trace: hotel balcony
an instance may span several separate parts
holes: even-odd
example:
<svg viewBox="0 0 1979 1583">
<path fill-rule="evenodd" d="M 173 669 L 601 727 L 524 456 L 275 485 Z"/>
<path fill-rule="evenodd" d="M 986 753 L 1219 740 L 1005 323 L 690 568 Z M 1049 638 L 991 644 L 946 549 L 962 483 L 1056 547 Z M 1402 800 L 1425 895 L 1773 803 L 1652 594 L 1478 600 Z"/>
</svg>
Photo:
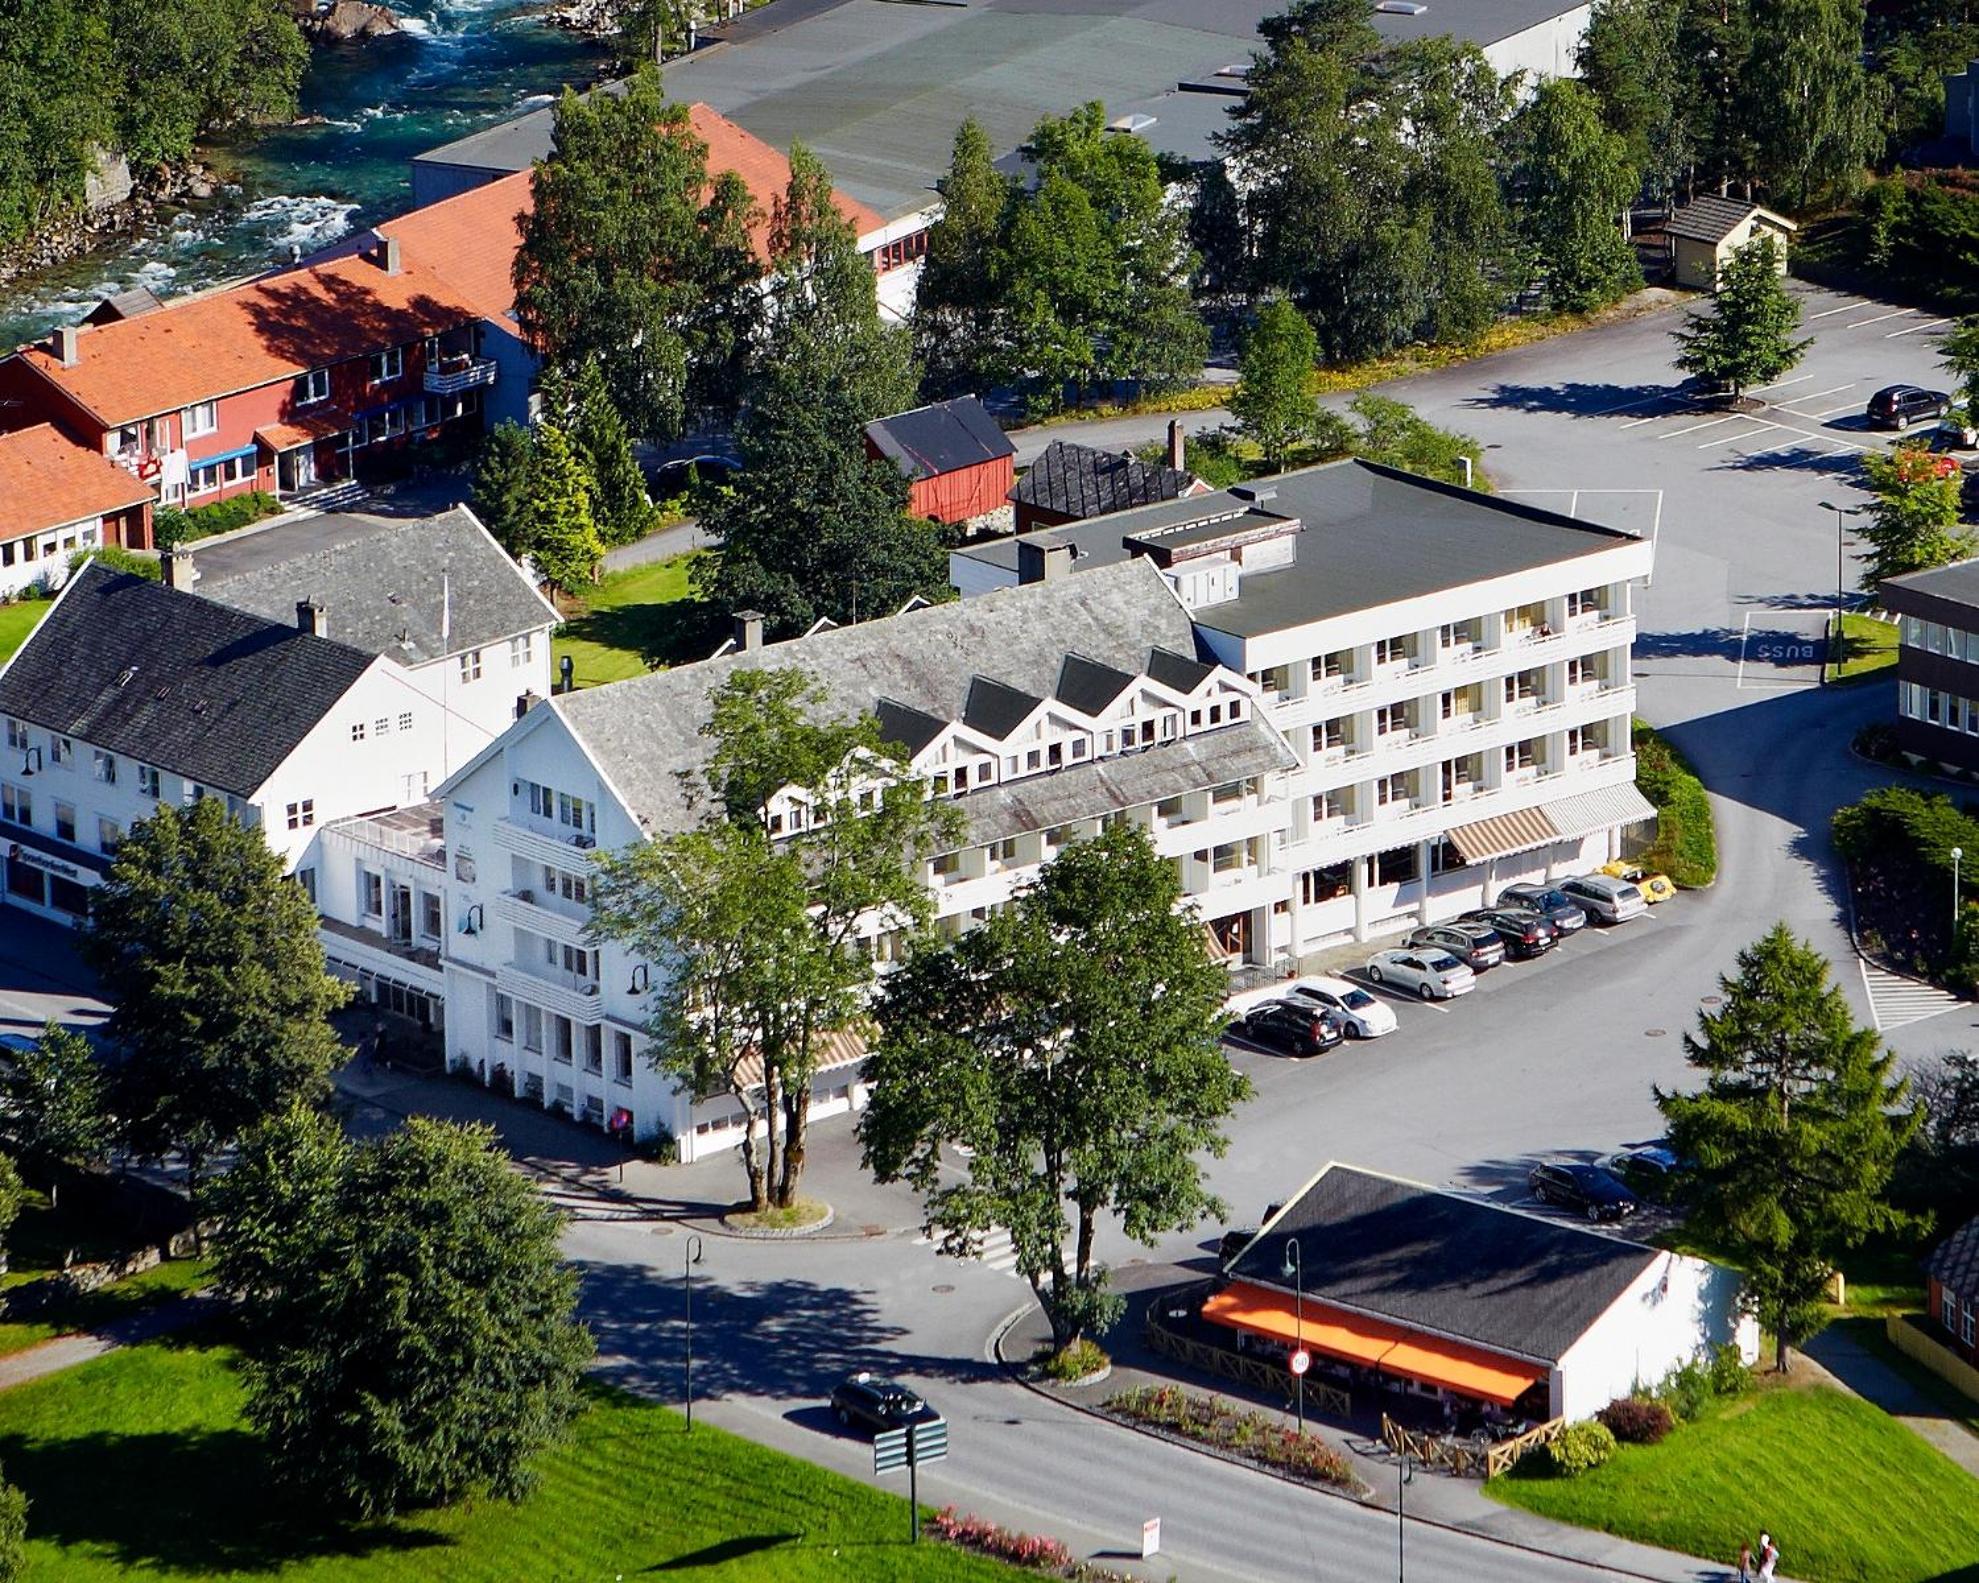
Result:
<svg viewBox="0 0 1979 1583">
<path fill-rule="evenodd" d="M 426 367 L 423 378 L 423 387 L 426 393 L 438 395 L 457 395 L 473 389 L 490 387 L 497 382 L 498 366 L 493 359 L 465 356 L 444 357 L 438 365 Z"/>
</svg>

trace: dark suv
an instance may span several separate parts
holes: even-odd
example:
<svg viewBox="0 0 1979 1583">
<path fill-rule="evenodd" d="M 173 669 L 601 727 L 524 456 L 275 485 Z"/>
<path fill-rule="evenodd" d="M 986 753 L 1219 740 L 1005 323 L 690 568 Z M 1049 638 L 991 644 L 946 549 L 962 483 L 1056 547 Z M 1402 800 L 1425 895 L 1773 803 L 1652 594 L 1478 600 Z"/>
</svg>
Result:
<svg viewBox="0 0 1979 1583">
<path fill-rule="evenodd" d="M 1342 1042 L 1345 1032 L 1340 1021 L 1329 1012 L 1286 1001 L 1276 1001 L 1255 1007 L 1230 1030 L 1245 1040 L 1293 1057 L 1307 1057 L 1330 1050 Z"/>
<path fill-rule="evenodd" d="M 1604 1168 L 1588 1164 L 1540 1164 L 1529 1173 L 1528 1186 L 1536 1200 L 1582 1214 L 1591 1222 L 1618 1220 L 1634 1213 L 1638 1206 L 1637 1197 L 1622 1181 Z"/>
<path fill-rule="evenodd" d="M 1417 928 L 1406 935 L 1404 945 L 1413 948 L 1435 948 L 1446 952 L 1479 973 L 1504 962 L 1506 953 L 1505 946 L 1495 929 L 1485 923 L 1457 921 Z"/>
<path fill-rule="evenodd" d="M 1502 906 L 1474 910 L 1463 915 L 1465 920 L 1483 923 L 1492 929 L 1503 943 L 1508 954 L 1516 959 L 1530 959 L 1542 955 L 1554 945 L 1558 932 L 1553 925 L 1537 913 L 1520 907 Z"/>
<path fill-rule="evenodd" d="M 1869 402 L 1865 413 L 1872 427 L 1903 430 L 1916 421 L 1941 418 L 1950 411 L 1950 397 L 1946 392 L 1905 385 L 1895 385 L 1878 390 Z"/>
<path fill-rule="evenodd" d="M 940 1415 L 912 1390 L 896 1382 L 864 1372 L 851 1375 L 832 1389 L 830 1405 L 839 1423 L 848 1428 L 857 1425 L 875 1433 L 919 1422 L 937 1419 Z"/>
<path fill-rule="evenodd" d="M 1583 928 L 1587 921 L 1587 913 L 1561 890 L 1550 886 L 1534 884 L 1514 884 L 1504 888 L 1499 895 L 1500 903 L 1537 912 L 1563 934 Z"/>
</svg>

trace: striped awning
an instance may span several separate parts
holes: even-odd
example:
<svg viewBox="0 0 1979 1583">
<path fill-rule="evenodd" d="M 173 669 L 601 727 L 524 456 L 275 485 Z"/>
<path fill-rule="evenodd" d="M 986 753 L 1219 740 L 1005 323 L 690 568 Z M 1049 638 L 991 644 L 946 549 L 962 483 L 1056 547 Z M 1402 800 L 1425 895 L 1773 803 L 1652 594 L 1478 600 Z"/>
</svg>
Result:
<svg viewBox="0 0 1979 1583">
<path fill-rule="evenodd" d="M 1544 813 L 1562 839 L 1574 839 L 1599 831 L 1637 824 L 1657 817 L 1655 808 L 1633 783 L 1624 783 L 1559 800 L 1547 806 Z"/>
<path fill-rule="evenodd" d="M 858 1064 L 863 1061 L 868 1052 L 868 1042 L 863 1033 L 854 1027 L 827 1032 L 818 1041 L 814 1075 Z M 761 1088 L 764 1080 L 763 1065 L 760 1054 L 752 1052 L 743 1057 L 739 1065 L 739 1072 L 744 1086 L 749 1089 Z"/>
<path fill-rule="evenodd" d="M 1542 808 L 1532 808 L 1487 818 L 1451 828 L 1447 836 L 1465 863 L 1469 865 L 1551 844 L 1562 838 Z"/>
</svg>

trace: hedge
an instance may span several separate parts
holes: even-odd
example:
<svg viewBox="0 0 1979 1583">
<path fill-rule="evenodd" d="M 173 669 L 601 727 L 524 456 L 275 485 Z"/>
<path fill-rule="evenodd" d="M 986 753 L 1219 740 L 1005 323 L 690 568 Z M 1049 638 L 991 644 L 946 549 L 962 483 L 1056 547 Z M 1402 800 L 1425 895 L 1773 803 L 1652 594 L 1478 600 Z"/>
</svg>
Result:
<svg viewBox="0 0 1979 1583">
<path fill-rule="evenodd" d="M 1665 873 L 1680 888 L 1700 888 L 1714 882 L 1718 864 L 1713 817 L 1704 786 L 1686 759 L 1658 733 L 1638 718 L 1633 726 L 1637 787 L 1658 811 L 1658 832 L 1654 844 L 1638 858 L 1644 867 Z"/>
</svg>

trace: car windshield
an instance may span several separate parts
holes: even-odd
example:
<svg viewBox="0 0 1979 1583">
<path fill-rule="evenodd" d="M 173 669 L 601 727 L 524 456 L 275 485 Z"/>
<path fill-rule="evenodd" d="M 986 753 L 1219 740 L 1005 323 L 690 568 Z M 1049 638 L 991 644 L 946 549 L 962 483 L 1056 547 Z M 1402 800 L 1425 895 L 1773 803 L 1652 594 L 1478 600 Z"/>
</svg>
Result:
<svg viewBox="0 0 1979 1583">
<path fill-rule="evenodd" d="M 1339 997 L 1342 1003 L 1349 1008 L 1359 1010 L 1376 1004 L 1375 1000 L 1368 992 L 1358 989 L 1349 989 Z"/>
</svg>

